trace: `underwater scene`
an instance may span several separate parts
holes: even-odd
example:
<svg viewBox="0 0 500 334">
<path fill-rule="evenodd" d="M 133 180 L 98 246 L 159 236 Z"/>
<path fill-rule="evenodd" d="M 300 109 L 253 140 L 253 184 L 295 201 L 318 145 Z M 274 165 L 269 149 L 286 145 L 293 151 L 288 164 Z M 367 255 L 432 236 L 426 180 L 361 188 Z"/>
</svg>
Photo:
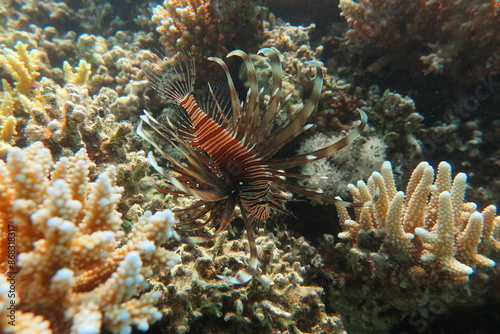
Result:
<svg viewBox="0 0 500 334">
<path fill-rule="evenodd" d="M 0 0 L 0 334 L 111 334 L 148 333 L 243 334 L 290 333 L 487 334 L 500 332 L 500 119 L 500 0 L 407 0 Z"/>
</svg>

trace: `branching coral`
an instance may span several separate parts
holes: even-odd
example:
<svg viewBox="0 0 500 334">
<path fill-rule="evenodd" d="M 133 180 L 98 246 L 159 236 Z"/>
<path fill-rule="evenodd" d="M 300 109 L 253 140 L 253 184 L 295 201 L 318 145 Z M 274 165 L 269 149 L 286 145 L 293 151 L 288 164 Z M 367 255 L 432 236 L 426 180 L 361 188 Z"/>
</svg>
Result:
<svg viewBox="0 0 500 334">
<path fill-rule="evenodd" d="M 162 44 L 170 48 L 175 47 L 190 51 L 198 66 L 197 73 L 198 77 L 205 81 L 214 76 L 214 71 L 218 74 L 217 67 L 205 61 L 208 56 L 222 57 L 229 50 L 233 49 L 235 44 L 240 48 L 250 51 L 256 48 L 257 44 L 261 37 L 261 23 L 263 10 L 259 5 L 260 1 L 192 0 L 175 0 L 173 1 L 164 1 L 163 6 L 159 5 L 154 8 L 151 20 L 157 27 L 157 31 L 162 36 L 160 40 Z"/>
<path fill-rule="evenodd" d="M 139 298 L 133 298 L 138 292 L 147 288 L 143 277 L 152 275 L 150 267 L 154 265 L 172 266 L 180 260 L 177 255 L 161 247 L 172 235 L 173 214 L 169 211 L 161 211 L 153 215 L 147 211 L 136 224 L 127 238 L 123 238 L 121 214 L 116 210 L 123 188 L 116 186 L 116 170 L 111 166 L 92 183 L 88 178 L 90 162 L 83 148 L 75 156 L 61 159 L 54 164 L 50 152 L 38 142 L 26 149 L 10 148 L 6 163 L 0 160 L 0 181 L 1 267 L 15 276 L 16 308 L 22 312 L 31 312 L 48 320 L 54 333 L 99 333 L 103 326 L 116 333 L 129 332 L 132 325 L 144 331 L 161 316 L 154 306 L 162 294 L 157 291 L 143 292 Z M 25 313 L 18 320 L 25 319 Z"/>
<path fill-rule="evenodd" d="M 432 167 L 426 162 L 420 163 L 413 172 L 405 193 L 396 189 L 391 166 L 387 161 L 379 172 L 373 173 L 366 184 L 361 181 L 348 187 L 356 201 L 364 201 L 374 196 L 378 189 L 380 195 L 374 206 L 355 209 L 354 218 L 342 207 L 337 208 L 342 230 L 339 236 L 346 243 L 338 243 L 332 251 L 333 256 L 343 258 L 337 268 L 341 272 L 355 273 L 348 285 L 336 282 L 331 290 L 331 305 L 335 308 L 342 309 L 347 328 L 386 329 L 398 322 L 405 315 L 425 309 L 430 300 L 438 300 L 444 305 L 454 305 L 481 298 L 483 293 L 492 287 L 490 278 L 499 274 L 493 267 L 500 258 L 500 216 L 496 216 L 496 208 L 492 204 L 479 213 L 475 204 L 464 201 L 467 184 L 465 174 L 459 173 L 452 180 L 451 167 L 447 162 L 440 162 L 436 176 Z"/>
<path fill-rule="evenodd" d="M 3 66 L 5 70 L 6 78 L 2 79 L 2 90 L 0 102 L 0 157 L 5 156 L 6 150 L 15 142 L 16 128 L 18 121 L 16 118 L 16 110 L 22 106 L 27 107 L 32 105 L 32 100 L 39 101 L 40 95 L 34 88 L 38 83 L 39 71 L 38 73 L 39 54 L 37 50 L 28 51 L 28 46 L 18 41 L 15 46 L 15 49 L 5 48 L 1 48 L 0 57 L 0 62 Z M 7 79 L 14 83 L 13 88 Z"/>
<path fill-rule="evenodd" d="M 397 257 L 407 257 L 407 260 L 420 260 L 429 276 L 445 280 L 467 281 L 469 276 L 474 270 L 463 263 L 490 267 L 495 266 L 494 262 L 477 253 L 478 243 L 496 244 L 492 233 L 500 220 L 500 216 L 495 218 L 496 207 L 488 206 L 482 213 L 476 212 L 476 205 L 472 203 L 465 203 L 466 175 L 462 173 L 457 174 L 451 183 L 451 166 L 443 161 L 439 166 L 435 181 L 433 168 L 426 163 L 419 164 L 412 174 L 407 187 L 406 195 L 402 192 L 396 192 L 390 164 L 386 162 L 379 173 L 373 173 L 366 186 L 363 182 L 349 188 L 356 199 L 361 200 L 374 194 L 377 186 L 382 192 L 380 199 L 370 209 L 357 209 L 355 223 L 349 218 L 345 209 L 339 208 L 339 214 L 346 229 L 342 236 L 357 243 L 355 236 L 357 228 L 364 231 L 379 230 L 384 233 L 384 245 L 388 252 Z M 488 234 L 483 235 L 483 224 Z M 461 264 L 457 259 L 463 260 Z"/>
<path fill-rule="evenodd" d="M 117 45 L 110 50 L 104 49 L 101 55 L 93 46 L 86 49 L 82 46 L 82 52 L 89 60 L 95 60 L 98 54 L 101 64 L 94 64 L 98 72 L 93 74 L 92 65 L 82 58 L 74 68 L 66 61 L 62 63 L 62 68 L 55 68 L 48 72 L 45 63 L 44 52 L 34 48 L 28 52 L 28 45 L 20 42 L 12 49 L 5 47 L 1 49 L 2 59 L 17 65 L 17 73 L 11 66 L 1 73 L 3 90 L 0 94 L 0 157 L 4 157 L 10 145 L 27 145 L 36 141 L 42 141 L 46 147 L 50 148 L 54 156 L 69 155 L 84 147 L 94 162 L 114 163 L 126 190 L 122 204 L 134 200 L 130 197 L 137 195 L 137 185 L 140 178 L 144 176 L 147 163 L 143 154 L 131 152 L 135 137 L 132 124 L 134 117 L 144 101 L 139 97 L 146 88 L 146 84 L 139 80 L 139 70 L 140 59 L 146 52 L 135 52 L 133 59 L 129 58 L 131 51 L 122 49 L 119 45 L 128 45 L 131 49 L 131 39 L 124 34 L 117 33 L 112 39 Z M 107 82 L 110 77 L 115 89 L 100 86 Z M 52 76 L 63 82 L 62 86 L 48 76 Z M 18 87 L 30 86 L 20 91 Z M 29 80 L 21 79 L 29 76 Z"/>
<path fill-rule="evenodd" d="M 444 74 L 459 84 L 467 84 L 488 73 L 500 73 L 499 44 L 499 0 L 484 1 L 480 0 L 468 1 L 451 0 L 441 1 L 401 1 L 369 0 L 361 1 L 341 0 L 339 5 L 345 18 L 351 28 L 347 33 L 346 56 L 350 58 L 359 56 L 361 60 L 372 72 L 389 65 L 394 69 L 404 70 L 409 73 Z"/>
<path fill-rule="evenodd" d="M 20 94 L 27 95 L 31 93 L 33 88 L 35 85 L 39 75 L 38 68 L 39 56 L 37 50 L 28 51 L 27 45 L 26 45 L 18 41 L 15 46 L 16 51 L 7 48 L 3 48 L 3 53 L 0 57 L 1 62 L 9 74 L 15 81 L 15 89 Z"/>
<path fill-rule="evenodd" d="M 177 1 L 165 1 L 164 6 L 160 6 L 155 7 L 152 21 L 158 26 L 157 30 L 163 36 L 161 42 L 167 45 L 171 44 L 180 47 L 187 47 L 192 45 L 196 48 L 189 50 L 195 55 L 199 55 L 202 47 L 193 45 L 194 40 L 198 37 L 205 36 L 202 40 L 200 44 L 207 45 L 211 42 L 220 42 L 222 37 L 219 34 L 216 24 L 217 23 L 211 12 L 209 0 L 201 0 L 192 2 L 183 0 Z"/>
<path fill-rule="evenodd" d="M 23 131 L 29 142 L 44 140 L 50 140 L 55 129 L 53 124 L 49 126 L 50 122 L 58 118 L 66 118 L 56 111 L 56 94 L 62 90 L 54 81 L 45 77 L 40 77 L 39 69 L 41 53 L 35 49 L 28 51 L 28 46 L 18 41 L 14 49 L 2 48 L 3 52 L 0 56 L 0 61 L 6 64 L 6 73 L 12 84 L 3 78 L 3 89 L 0 110 L 0 122 L 3 148 L 0 152 L 0 156 L 4 156 L 9 145 L 14 143 L 15 130 L 17 124 L 25 127 Z M 84 86 L 88 83 L 91 72 L 90 65 L 83 60 L 75 70 L 66 61 L 64 64 L 65 76 L 68 82 Z"/>
</svg>

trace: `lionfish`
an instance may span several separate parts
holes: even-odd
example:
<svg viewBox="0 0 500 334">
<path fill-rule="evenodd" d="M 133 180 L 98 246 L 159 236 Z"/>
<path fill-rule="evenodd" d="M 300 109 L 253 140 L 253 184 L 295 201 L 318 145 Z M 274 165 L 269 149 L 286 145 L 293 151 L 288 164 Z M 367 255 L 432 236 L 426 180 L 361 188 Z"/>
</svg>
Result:
<svg viewBox="0 0 500 334">
<path fill-rule="evenodd" d="M 211 237 L 180 237 L 186 243 L 200 243 L 215 238 L 227 229 L 235 212 L 235 207 L 239 206 L 249 242 L 250 256 L 248 267 L 234 277 L 217 276 L 233 284 L 245 283 L 253 277 L 258 277 L 258 254 L 251 222 L 265 221 L 270 216 L 272 209 L 288 212 L 284 206 L 294 193 L 327 203 L 349 207 L 369 206 L 374 200 L 363 203 L 351 203 L 325 195 L 321 189 L 308 187 L 291 182 L 289 178 L 313 178 L 318 176 L 297 174 L 284 171 L 328 156 L 344 147 L 357 138 L 367 124 L 367 115 L 358 108 L 362 122 L 345 137 L 330 145 L 312 152 L 284 158 L 274 157 L 284 146 L 313 125 L 305 123 L 318 104 L 323 82 L 323 72 L 318 62 L 310 62 L 317 68 L 312 90 L 307 102 L 296 108 L 289 118 L 276 125 L 275 120 L 285 100 L 281 95 L 282 69 L 278 53 L 270 48 L 264 48 L 257 53 L 270 59 L 272 74 L 272 87 L 264 111 L 259 106 L 259 92 L 255 68 L 248 54 L 240 50 L 231 51 L 226 57 L 239 56 L 246 66 L 250 85 L 245 102 L 240 101 L 227 65 L 222 59 L 215 57 L 207 58 L 220 65 L 225 74 L 227 82 L 226 88 L 208 86 L 202 97 L 194 96 L 195 64 L 189 53 L 181 50 L 173 57 L 162 56 L 144 63 L 143 70 L 151 86 L 165 102 L 170 103 L 173 109 L 165 122 L 160 122 L 146 111 L 142 117 L 136 132 L 161 153 L 168 163 L 168 168 L 173 174 L 160 167 L 152 152 L 147 153 L 150 163 L 166 180 L 168 188 L 154 187 L 166 193 L 194 196 L 197 200 L 193 205 L 179 210 L 192 215 L 184 223 L 191 222 L 209 214 L 203 226 L 212 221 L 218 228 Z M 169 144 L 180 152 L 179 158 L 165 152 L 144 128 L 145 122 Z"/>
</svg>

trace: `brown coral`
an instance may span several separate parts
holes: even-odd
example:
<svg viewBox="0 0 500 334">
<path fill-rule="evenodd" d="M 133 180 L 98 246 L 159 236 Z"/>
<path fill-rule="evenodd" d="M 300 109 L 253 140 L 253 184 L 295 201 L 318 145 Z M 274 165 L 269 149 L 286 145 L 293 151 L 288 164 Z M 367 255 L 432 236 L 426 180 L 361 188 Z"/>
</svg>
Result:
<svg viewBox="0 0 500 334">
<path fill-rule="evenodd" d="M 499 44 L 500 28 L 498 0 L 485 1 L 477 0 L 464 2 L 455 0 L 437 1 L 399 1 L 369 0 L 361 1 L 341 0 L 339 6 L 351 29 L 347 33 L 345 56 L 350 59 L 358 58 L 369 71 L 376 71 L 391 66 L 391 71 L 402 70 L 406 73 L 442 74 L 453 80 L 455 84 L 470 84 L 487 73 L 500 73 Z"/>
<path fill-rule="evenodd" d="M 261 38 L 261 23 L 263 10 L 259 5 L 260 1 L 256 1 L 194 0 L 176 0 L 174 1 L 164 1 L 163 5 L 156 6 L 153 11 L 152 21 L 161 37 L 160 42 L 169 48 L 176 47 L 190 51 L 198 66 L 197 77 L 204 82 L 220 76 L 219 68 L 205 59 L 209 56 L 221 57 L 235 46 L 250 51 L 256 48 Z"/>
</svg>

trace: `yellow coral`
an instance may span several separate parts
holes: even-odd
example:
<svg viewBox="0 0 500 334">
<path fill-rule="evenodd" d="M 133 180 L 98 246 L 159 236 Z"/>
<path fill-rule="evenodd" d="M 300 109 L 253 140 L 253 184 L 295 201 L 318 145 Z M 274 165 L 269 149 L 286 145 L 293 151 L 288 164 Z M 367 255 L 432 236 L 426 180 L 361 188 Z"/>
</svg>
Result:
<svg viewBox="0 0 500 334">
<path fill-rule="evenodd" d="M 34 86 L 39 75 L 38 69 L 39 59 L 39 52 L 35 50 L 28 51 L 27 45 L 21 42 L 17 42 L 15 46 L 15 51 L 8 48 L 2 48 L 4 54 L 0 54 L 0 61 L 4 66 L 8 74 L 10 74 L 15 81 L 15 88 L 18 93 L 25 95 L 29 94 Z"/>
<path fill-rule="evenodd" d="M 1 128 L 0 136 L 0 140 L 7 143 L 12 144 L 13 142 L 14 136 L 17 134 L 16 129 L 17 122 L 15 118 L 16 117 L 10 116 L 2 123 L 4 124 L 0 124 Z"/>
<path fill-rule="evenodd" d="M 8 82 L 4 78 L 2 81 L 3 91 L 0 96 L 1 96 L 0 103 L 0 157 L 4 157 L 7 151 L 7 150 L 14 141 L 14 137 L 17 133 L 16 130 L 17 120 L 13 117 L 14 105 L 14 100 L 12 94 L 12 89 Z"/>
<path fill-rule="evenodd" d="M 72 84 L 79 85 L 84 86 L 82 85 L 87 85 L 89 80 L 92 73 L 91 69 L 91 65 L 82 59 L 79 63 L 78 68 L 77 66 L 74 70 L 69 63 L 65 61 L 63 64 L 64 76 L 65 81 Z"/>
<path fill-rule="evenodd" d="M 36 140 L 41 140 L 50 137 L 50 132 L 46 128 L 46 124 L 50 121 L 49 110 L 52 106 L 46 92 L 46 88 L 50 86 L 56 86 L 54 81 L 44 77 L 40 78 L 40 73 L 37 71 L 40 63 L 40 53 L 36 50 L 28 51 L 28 46 L 18 41 L 13 50 L 6 47 L 1 49 L 0 60 L 5 65 L 6 71 L 13 81 L 12 86 L 5 78 L 2 82 L 3 90 L 1 97 L 0 110 L 0 131 L 2 135 L 0 142 L 0 157 L 5 156 L 7 150 L 14 142 L 16 133 L 15 126 L 22 120 L 20 119 L 25 112 L 31 116 L 23 130 L 28 133 L 28 128 L 33 127 L 37 127 L 39 131 L 36 136 L 28 135 L 28 140 L 32 142 Z"/>
</svg>

